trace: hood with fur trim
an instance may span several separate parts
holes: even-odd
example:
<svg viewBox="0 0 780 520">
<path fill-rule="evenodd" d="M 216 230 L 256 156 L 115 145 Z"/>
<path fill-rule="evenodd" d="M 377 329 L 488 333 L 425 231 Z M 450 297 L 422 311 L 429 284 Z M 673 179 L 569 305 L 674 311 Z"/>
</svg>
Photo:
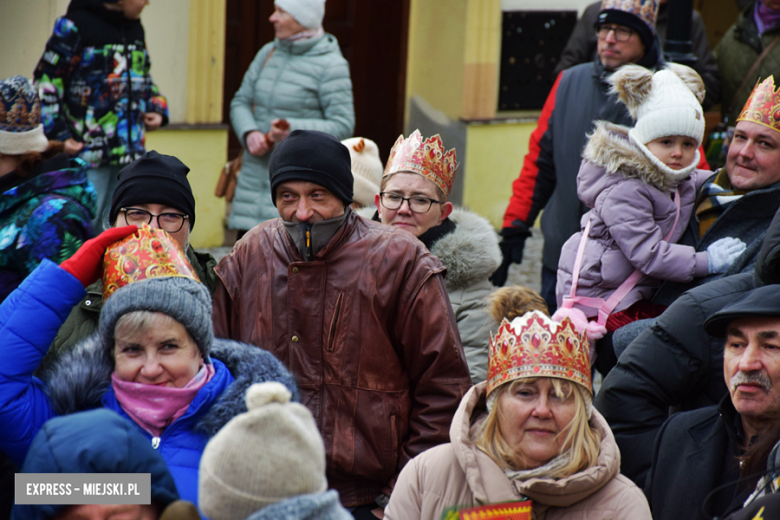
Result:
<svg viewBox="0 0 780 520">
<path fill-rule="evenodd" d="M 660 191 L 669 193 L 673 192 L 680 181 L 668 178 L 628 137 L 629 127 L 598 120 L 583 152 L 583 159 L 598 167 L 589 169 L 583 165 L 577 178 L 579 198 L 592 209 L 596 197 L 607 187 L 623 179 L 638 179 Z"/>
<path fill-rule="evenodd" d="M 63 355 L 42 374 L 41 378 L 47 385 L 47 391 L 52 407 L 58 416 L 101 407 L 103 395 L 109 387 L 114 366 L 113 360 L 96 333 Z M 211 437 L 235 415 L 246 412 L 245 392 L 254 382 L 279 381 L 292 392 L 294 401 L 299 401 L 299 393 L 293 378 L 271 353 L 254 346 L 230 340 L 214 338 L 210 357 L 224 363 L 235 379 L 214 404 L 199 420 L 195 429 Z"/>
</svg>

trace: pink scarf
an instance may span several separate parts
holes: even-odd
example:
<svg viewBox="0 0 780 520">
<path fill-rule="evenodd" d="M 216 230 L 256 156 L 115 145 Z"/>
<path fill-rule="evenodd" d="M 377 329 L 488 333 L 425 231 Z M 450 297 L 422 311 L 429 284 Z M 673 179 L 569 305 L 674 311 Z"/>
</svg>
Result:
<svg viewBox="0 0 780 520">
<path fill-rule="evenodd" d="M 196 375 L 183 388 L 169 387 L 163 387 L 120 380 L 112 372 L 112 384 L 116 398 L 123 410 L 141 427 L 154 436 L 159 437 L 166 428 L 185 413 L 190 404 L 199 391 L 210 381 L 215 372 L 213 365 L 209 364 L 204 364 Z"/>
<path fill-rule="evenodd" d="M 759 0 L 756 4 L 754 12 L 754 19 L 756 23 L 759 34 L 762 34 L 768 30 L 772 29 L 780 23 L 780 11 L 773 10 L 767 7 L 766 6 L 763 1 Z"/>
</svg>

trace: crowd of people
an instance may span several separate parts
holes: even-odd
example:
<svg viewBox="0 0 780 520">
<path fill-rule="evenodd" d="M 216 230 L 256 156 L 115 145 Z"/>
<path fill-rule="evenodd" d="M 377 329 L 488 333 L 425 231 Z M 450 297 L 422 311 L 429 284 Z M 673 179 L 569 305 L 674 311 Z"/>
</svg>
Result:
<svg viewBox="0 0 780 520">
<path fill-rule="evenodd" d="M 698 13 L 692 17 L 695 66 L 667 63 L 662 50 L 669 2 L 654 0 L 604 0 L 587 8 L 567 47 L 511 195 L 500 235 L 484 217 L 449 202 L 459 160 L 439 136 L 401 135 L 383 165 L 377 145 L 367 137 L 355 137 L 350 71 L 334 37 L 323 31 L 324 0 L 275 0 L 274 41 L 260 48 L 231 104 L 231 124 L 244 149 L 230 224 L 240 235 L 230 254 L 219 261 L 189 245 L 197 214 L 186 165 L 175 157 L 144 149 L 143 133 L 168 123 L 167 103 L 152 82 L 140 15 L 149 0 L 71 0 L 66 16 L 59 19 L 31 82 L 19 76 L 0 81 L 0 437 L 0 517 L 66 520 L 458 519 L 479 518 L 576 519 L 780 518 L 780 499 L 780 281 L 780 93 L 774 84 L 772 59 L 780 59 L 780 0 L 750 1 L 712 54 Z M 149 473 L 150 504 L 12 505 L 14 473 Z M 511 264 L 521 262 L 525 243 L 541 210 L 544 249 L 541 292 L 505 284 Z M 730 129 L 724 168 L 711 172 L 704 156 L 705 110 L 719 102 Z M 605 376 L 599 392 L 594 391 L 594 370 Z"/>
</svg>

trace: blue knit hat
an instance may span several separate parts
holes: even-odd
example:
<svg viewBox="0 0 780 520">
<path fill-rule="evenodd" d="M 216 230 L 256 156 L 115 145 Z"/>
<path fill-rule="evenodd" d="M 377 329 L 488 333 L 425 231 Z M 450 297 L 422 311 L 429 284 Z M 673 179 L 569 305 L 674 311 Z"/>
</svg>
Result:
<svg viewBox="0 0 780 520">
<path fill-rule="evenodd" d="M 25 78 L 21 76 L 14 76 L 0 82 L 0 153 L 10 155 L 19 155 L 29 152 L 41 152 L 46 150 L 49 146 L 41 121 L 41 104 L 37 93 L 33 85 Z"/>
</svg>

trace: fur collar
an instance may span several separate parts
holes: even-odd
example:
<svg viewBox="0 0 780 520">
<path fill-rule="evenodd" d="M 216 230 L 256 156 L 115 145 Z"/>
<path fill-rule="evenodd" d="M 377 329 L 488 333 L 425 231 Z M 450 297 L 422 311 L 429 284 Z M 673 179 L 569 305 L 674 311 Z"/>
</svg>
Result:
<svg viewBox="0 0 780 520">
<path fill-rule="evenodd" d="M 496 232 L 487 219 L 467 209 L 455 207 L 449 218 L 456 226 L 454 231 L 443 236 L 432 245 L 430 252 L 439 259 L 447 269 L 445 283 L 448 290 L 466 288 L 478 282 L 487 280 L 503 261 Z M 358 209 L 357 214 L 371 221 L 377 209 L 372 206 Z"/>
<path fill-rule="evenodd" d="M 439 258 L 447 269 L 445 280 L 446 285 L 449 290 L 465 288 L 488 279 L 501 263 L 502 258 L 497 235 L 491 224 L 483 217 L 464 208 L 455 208 L 449 217 L 456 227 L 454 231 L 444 236 L 435 242 L 429 251 L 434 255 Z"/>
<path fill-rule="evenodd" d="M 102 406 L 102 398 L 110 384 L 110 377 L 113 370 L 113 361 L 97 333 L 80 342 L 74 349 L 65 353 L 42 374 L 41 379 L 47 384 L 47 394 L 56 415 L 65 415 Z M 196 430 L 211 437 L 235 415 L 246 412 L 245 393 L 251 384 L 270 380 L 278 380 L 293 391 L 293 400 L 298 401 L 299 395 L 290 374 L 281 375 L 275 370 L 281 366 L 272 354 L 257 347 L 229 340 L 214 338 L 210 356 L 224 363 L 236 380 L 222 393 L 214 405 L 199 419 Z"/>
<path fill-rule="evenodd" d="M 698 162 L 698 150 L 693 165 L 683 178 L 672 178 L 664 174 L 665 169 L 671 171 L 657 160 L 653 161 L 629 138 L 629 127 L 602 121 L 598 121 L 594 130 L 589 137 L 588 142 L 583 153 L 583 158 L 606 169 L 607 173 L 612 174 L 618 173 L 627 179 L 636 178 L 663 192 L 672 193 L 681 180 L 688 176 Z M 658 165 L 664 166 L 663 171 Z"/>
</svg>

